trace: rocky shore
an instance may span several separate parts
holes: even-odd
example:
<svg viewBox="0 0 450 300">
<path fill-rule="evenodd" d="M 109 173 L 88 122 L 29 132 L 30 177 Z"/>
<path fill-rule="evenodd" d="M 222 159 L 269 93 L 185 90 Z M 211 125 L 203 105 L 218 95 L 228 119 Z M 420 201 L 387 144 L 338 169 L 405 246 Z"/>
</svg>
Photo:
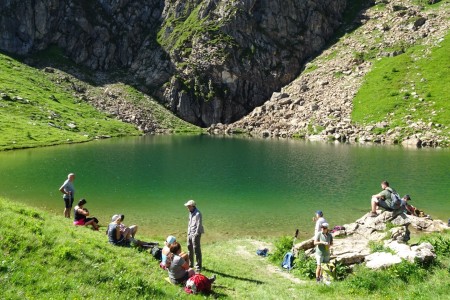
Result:
<svg viewBox="0 0 450 300">
<path fill-rule="evenodd" d="M 377 1 L 385 3 L 385 10 L 367 10 L 360 15 L 357 21 L 360 25 L 353 34 L 344 36 L 339 43 L 334 44 L 313 61 L 306 65 L 306 70 L 294 81 L 273 94 L 271 98 L 242 119 L 232 124 L 214 124 L 207 130 L 212 134 L 247 134 L 260 137 L 285 138 L 298 137 L 310 140 L 334 141 L 356 143 L 402 144 L 403 146 L 424 147 L 433 147 L 449 144 L 448 136 L 442 133 L 444 129 L 449 129 L 443 124 L 437 124 L 427 121 L 425 115 L 422 120 L 414 121 L 408 119 L 406 128 L 390 127 L 389 116 L 383 121 L 363 126 L 353 123 L 351 116 L 353 105 L 352 101 L 362 84 L 365 76 L 372 68 L 372 62 L 355 57 L 355 52 L 362 53 L 375 50 L 377 58 L 402 54 L 404 50 L 391 50 L 400 44 L 413 45 L 421 39 L 425 45 L 438 45 L 450 28 L 450 21 L 446 9 L 435 11 L 423 10 L 407 1 L 395 1 Z M 423 101 L 413 85 L 408 87 L 413 101 Z M 376 133 L 383 130 L 382 134 Z M 389 128 L 386 132 L 383 128 Z"/>
<path fill-rule="evenodd" d="M 331 258 L 345 265 L 352 265 L 361 263 L 365 263 L 369 268 L 377 269 L 399 263 L 404 259 L 413 262 L 430 262 L 436 258 L 432 244 L 426 243 L 409 245 L 411 231 L 430 232 L 439 232 L 448 228 L 447 224 L 440 220 L 433 220 L 428 217 L 418 217 L 402 213 L 398 214 L 391 212 L 384 211 L 384 212 L 379 211 L 378 217 L 370 217 L 370 213 L 365 215 L 353 223 L 342 225 L 345 229 L 333 232 L 334 242 L 332 250 Z M 295 255 L 299 251 L 304 251 L 309 255 L 314 255 L 314 250 L 313 239 L 294 244 L 294 251 Z M 375 242 L 380 244 L 386 250 L 377 252 L 371 253 L 370 244 Z"/>
</svg>

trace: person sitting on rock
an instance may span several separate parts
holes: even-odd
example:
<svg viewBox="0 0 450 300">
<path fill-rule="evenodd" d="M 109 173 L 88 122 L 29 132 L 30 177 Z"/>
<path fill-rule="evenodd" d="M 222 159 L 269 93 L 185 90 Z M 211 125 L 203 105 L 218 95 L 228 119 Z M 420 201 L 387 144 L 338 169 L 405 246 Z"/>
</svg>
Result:
<svg viewBox="0 0 450 300">
<path fill-rule="evenodd" d="M 389 187 L 389 183 L 386 181 L 382 181 L 381 184 L 382 191 L 381 192 L 377 194 L 372 196 L 371 203 L 371 210 L 370 217 L 374 217 L 378 216 L 376 211 L 378 207 L 381 207 L 386 210 L 391 211 L 392 211 L 392 209 L 389 204 L 389 202 L 391 198 L 391 191 L 392 191 Z"/>
</svg>

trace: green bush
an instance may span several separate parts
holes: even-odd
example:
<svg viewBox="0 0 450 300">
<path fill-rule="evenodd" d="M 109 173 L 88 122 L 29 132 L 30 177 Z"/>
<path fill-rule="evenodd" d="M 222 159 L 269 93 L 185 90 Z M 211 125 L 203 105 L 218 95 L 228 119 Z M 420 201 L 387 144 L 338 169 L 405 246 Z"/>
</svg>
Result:
<svg viewBox="0 0 450 300">
<path fill-rule="evenodd" d="M 399 279 L 406 283 L 416 280 L 421 281 L 426 277 L 427 271 L 418 264 L 409 262 L 404 260 L 399 264 L 394 265 L 385 271 L 391 276 Z"/>
<path fill-rule="evenodd" d="M 305 278 L 311 278 L 309 279 L 315 278 L 316 265 L 316 261 L 312 258 L 308 257 L 303 251 L 299 251 L 297 258 L 294 261 L 294 266 L 293 273 Z"/>
<path fill-rule="evenodd" d="M 438 256 L 442 256 L 449 257 L 450 255 L 450 239 L 448 236 L 444 236 L 438 233 L 437 234 L 435 233 L 436 234 L 426 235 L 422 237 L 421 236 L 420 242 L 428 242 L 433 245 L 435 252 Z"/>
<path fill-rule="evenodd" d="M 272 263 L 281 264 L 285 254 L 290 251 L 292 250 L 293 244 L 293 238 L 288 236 L 283 236 L 275 242 L 275 249 L 273 254 L 269 256 L 269 259 Z"/>
</svg>

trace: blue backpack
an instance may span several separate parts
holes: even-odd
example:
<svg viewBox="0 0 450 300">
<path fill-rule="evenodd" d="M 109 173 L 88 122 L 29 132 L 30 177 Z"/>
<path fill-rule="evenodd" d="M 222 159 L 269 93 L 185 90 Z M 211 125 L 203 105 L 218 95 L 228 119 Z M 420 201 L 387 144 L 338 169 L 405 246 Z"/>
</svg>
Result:
<svg viewBox="0 0 450 300">
<path fill-rule="evenodd" d="M 283 268 L 288 270 L 289 271 L 293 268 L 294 256 L 292 252 L 287 252 L 284 257 L 281 265 L 282 267 Z"/>
</svg>

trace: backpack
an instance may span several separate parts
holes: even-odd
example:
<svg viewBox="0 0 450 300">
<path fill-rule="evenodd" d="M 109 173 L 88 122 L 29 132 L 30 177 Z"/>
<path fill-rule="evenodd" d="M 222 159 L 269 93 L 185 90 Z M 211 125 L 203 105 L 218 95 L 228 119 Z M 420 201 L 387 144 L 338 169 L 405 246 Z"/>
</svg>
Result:
<svg viewBox="0 0 450 300">
<path fill-rule="evenodd" d="M 394 190 L 390 188 L 388 188 L 388 190 L 390 193 L 390 199 L 386 199 L 388 200 L 386 201 L 390 208 L 395 209 L 393 210 L 400 208 L 402 201 L 398 193 Z M 388 201 L 389 200 L 391 201 Z"/>
<path fill-rule="evenodd" d="M 282 268 L 287 269 L 289 271 L 293 268 L 294 256 L 292 252 L 287 252 L 285 255 L 281 264 Z"/>
<path fill-rule="evenodd" d="M 192 294 L 196 294 L 201 292 L 205 292 L 207 293 L 211 291 L 211 284 L 210 279 L 209 279 L 205 276 L 202 274 L 195 274 L 187 280 L 186 284 L 184 289 L 186 293 Z"/>
<path fill-rule="evenodd" d="M 161 261 L 162 257 L 162 249 L 156 246 L 155 246 L 151 249 L 151 253 L 153 257 L 159 261 Z"/>
</svg>

